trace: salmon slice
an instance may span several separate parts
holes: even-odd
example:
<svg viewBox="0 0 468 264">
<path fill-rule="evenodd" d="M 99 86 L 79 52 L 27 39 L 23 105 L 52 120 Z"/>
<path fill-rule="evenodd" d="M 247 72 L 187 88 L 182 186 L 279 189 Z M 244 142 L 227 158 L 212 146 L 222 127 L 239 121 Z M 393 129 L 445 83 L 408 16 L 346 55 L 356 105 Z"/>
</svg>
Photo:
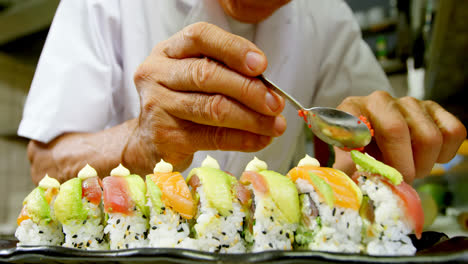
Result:
<svg viewBox="0 0 468 264">
<path fill-rule="evenodd" d="M 84 197 L 91 203 L 97 205 L 99 205 L 101 201 L 102 197 L 102 190 L 101 186 L 102 184 L 99 178 L 100 177 L 92 177 L 82 181 L 82 197 Z"/>
<path fill-rule="evenodd" d="M 241 184 L 248 185 L 250 182 L 256 191 L 260 193 L 265 194 L 268 192 L 268 186 L 266 181 L 264 177 L 260 173 L 253 171 L 246 171 L 242 173 L 240 180 Z"/>
<path fill-rule="evenodd" d="M 362 199 L 362 193 L 353 181 L 344 173 L 338 170 L 332 168 L 312 166 L 311 164 L 306 166 L 296 167 L 290 170 L 287 175 L 294 183 L 299 178 L 307 181 L 313 185 L 312 181 L 308 173 L 311 172 L 318 176 L 327 182 L 331 187 L 334 193 L 335 199 L 335 204 L 340 207 L 353 209 L 357 211 L 360 207 Z M 324 198 L 320 192 L 319 194 L 323 200 Z"/>
<path fill-rule="evenodd" d="M 114 176 L 108 176 L 102 181 L 103 185 L 103 194 L 104 208 L 106 213 L 121 213 L 126 215 L 130 215 L 134 210 L 135 204 L 130 195 L 130 191 L 128 187 L 128 184 L 124 177 Z"/>
<path fill-rule="evenodd" d="M 403 181 L 398 185 L 393 185 L 390 181 L 385 178 L 381 177 L 383 182 L 389 186 L 395 194 L 397 194 L 403 202 L 405 209 L 405 213 L 409 221 L 413 228 L 415 234 L 418 239 L 422 238 L 421 237 L 424 223 L 424 214 L 420 199 L 418 194 L 414 188 L 410 185 Z"/>
<path fill-rule="evenodd" d="M 182 175 L 178 172 L 171 172 L 169 173 L 158 173 L 151 175 L 151 178 L 156 185 L 160 188 L 162 193 L 161 200 L 165 205 L 170 207 L 180 214 L 183 217 L 187 219 L 192 219 L 196 212 L 196 205 L 189 188 Z"/>
</svg>

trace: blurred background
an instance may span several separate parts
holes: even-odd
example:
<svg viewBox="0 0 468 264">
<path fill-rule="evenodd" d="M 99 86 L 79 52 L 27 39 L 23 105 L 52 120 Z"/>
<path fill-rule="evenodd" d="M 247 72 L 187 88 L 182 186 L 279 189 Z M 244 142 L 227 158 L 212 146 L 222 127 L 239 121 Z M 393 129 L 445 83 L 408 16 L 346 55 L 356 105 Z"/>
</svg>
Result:
<svg viewBox="0 0 468 264">
<path fill-rule="evenodd" d="M 466 106 L 468 79 L 468 1 L 449 0 L 346 0 L 355 14 L 356 19 L 361 27 L 363 38 L 369 45 L 388 76 L 397 96 L 411 95 L 420 99 L 430 99 L 435 100 L 455 114 L 468 126 L 468 110 Z M 21 208 L 22 200 L 34 187 L 30 179 L 26 149 L 27 140 L 17 137 L 16 132 L 22 113 L 23 105 L 51 22 L 59 0 L 0 0 L 0 205 L 0 235 L 12 235 L 16 227 L 16 218 Z M 436 166 L 433 172 L 433 176 L 416 183 L 428 215 L 427 222 L 432 225 L 429 229 L 443 229 L 448 235 L 467 234 L 462 232 L 468 221 L 468 214 L 464 213 L 468 205 L 468 180 L 463 180 L 468 175 L 468 146 L 450 163 Z"/>
</svg>

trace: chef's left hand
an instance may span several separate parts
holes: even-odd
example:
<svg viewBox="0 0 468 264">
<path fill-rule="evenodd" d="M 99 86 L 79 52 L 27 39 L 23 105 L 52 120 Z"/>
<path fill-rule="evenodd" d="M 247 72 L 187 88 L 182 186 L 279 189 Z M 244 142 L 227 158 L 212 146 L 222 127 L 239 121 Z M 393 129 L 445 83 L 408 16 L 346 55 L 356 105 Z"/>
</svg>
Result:
<svg viewBox="0 0 468 264">
<path fill-rule="evenodd" d="M 467 135 L 467 130 L 457 118 L 433 101 L 423 101 L 410 97 L 394 98 L 386 92 L 378 91 L 368 96 L 360 97 L 348 97 L 337 107 L 356 116 L 364 115 L 369 120 L 375 132 L 373 140 L 369 145 L 365 147 L 365 152 L 400 171 L 406 182 L 411 183 L 414 179 L 428 176 L 435 163 L 446 163 L 454 157 L 459 147 Z M 355 171 L 355 166 L 352 161 L 349 153 L 335 147 L 335 162 L 334 167 L 344 171 L 350 175 Z"/>
</svg>

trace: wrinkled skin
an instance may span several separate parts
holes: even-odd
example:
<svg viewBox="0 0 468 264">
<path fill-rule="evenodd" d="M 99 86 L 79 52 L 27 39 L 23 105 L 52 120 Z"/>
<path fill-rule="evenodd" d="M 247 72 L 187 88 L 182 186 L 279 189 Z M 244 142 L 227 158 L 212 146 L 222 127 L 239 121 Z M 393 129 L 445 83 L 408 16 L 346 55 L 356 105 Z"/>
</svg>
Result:
<svg viewBox="0 0 468 264">
<path fill-rule="evenodd" d="M 37 183 L 46 173 L 62 182 L 76 176 L 78 171 L 87 163 L 94 167 L 102 178 L 108 175 L 111 169 L 122 163 L 133 173 L 147 175 L 161 158 L 173 164 L 175 170 L 183 171 L 191 164 L 194 152 L 201 150 L 227 150 L 253 152 L 265 148 L 273 138 L 282 135 L 286 128 L 286 121 L 281 114 L 285 104 L 282 98 L 268 89 L 256 77 L 267 69 L 267 59 L 262 51 L 251 42 L 208 23 L 197 23 L 188 26 L 167 40 L 157 44 L 135 72 L 134 79 L 140 98 L 141 111 L 138 117 L 106 130 L 93 133 L 65 133 L 47 144 L 31 140 L 28 150 L 33 181 Z M 425 175 L 435 161 L 448 161 L 455 153 L 458 146 L 466 135 L 466 130 L 456 118 L 432 102 L 423 102 L 408 98 L 396 99 L 382 92 L 376 92 L 366 97 L 350 97 L 338 107 L 354 114 L 367 116 L 374 127 L 376 135 L 371 154 L 380 153 L 381 158 L 401 171 L 409 183 L 413 178 Z M 219 0 L 225 12 L 236 19 L 246 22 L 258 22 L 266 18 L 288 1 Z M 336 167 L 349 173 L 353 171 L 348 154 L 337 151 Z M 251 10 L 258 10 L 257 15 L 252 15 Z"/>
<path fill-rule="evenodd" d="M 451 160 L 467 135 L 466 129 L 459 120 L 436 103 L 432 101 L 423 101 L 410 97 L 394 98 L 385 92 L 377 91 L 368 96 L 362 97 L 348 97 L 337 107 L 358 116 L 363 115 L 367 117 L 375 131 L 375 136 L 372 142 L 365 148 L 366 152 L 400 171 L 403 175 L 406 182 L 411 183 L 414 179 L 428 176 L 435 162 L 445 163 Z M 335 148 L 336 160 L 334 167 L 342 170 L 351 175 L 355 171 L 355 167 L 348 152 Z"/>
</svg>

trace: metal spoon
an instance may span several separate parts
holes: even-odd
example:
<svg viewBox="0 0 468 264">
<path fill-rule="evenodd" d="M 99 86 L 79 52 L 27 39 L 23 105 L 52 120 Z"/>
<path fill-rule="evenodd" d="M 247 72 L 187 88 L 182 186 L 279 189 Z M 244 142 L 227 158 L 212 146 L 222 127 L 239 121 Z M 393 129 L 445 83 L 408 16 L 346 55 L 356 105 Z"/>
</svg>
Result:
<svg viewBox="0 0 468 264">
<path fill-rule="evenodd" d="M 358 148 L 366 146 L 372 139 L 371 133 L 367 125 L 358 118 L 346 112 L 337 109 L 326 107 L 314 107 L 306 109 L 296 100 L 290 95 L 281 89 L 262 74 L 258 78 L 268 87 L 289 101 L 296 109 L 306 111 L 307 117 L 307 122 L 310 128 L 315 135 L 326 143 L 342 148 Z"/>
</svg>

